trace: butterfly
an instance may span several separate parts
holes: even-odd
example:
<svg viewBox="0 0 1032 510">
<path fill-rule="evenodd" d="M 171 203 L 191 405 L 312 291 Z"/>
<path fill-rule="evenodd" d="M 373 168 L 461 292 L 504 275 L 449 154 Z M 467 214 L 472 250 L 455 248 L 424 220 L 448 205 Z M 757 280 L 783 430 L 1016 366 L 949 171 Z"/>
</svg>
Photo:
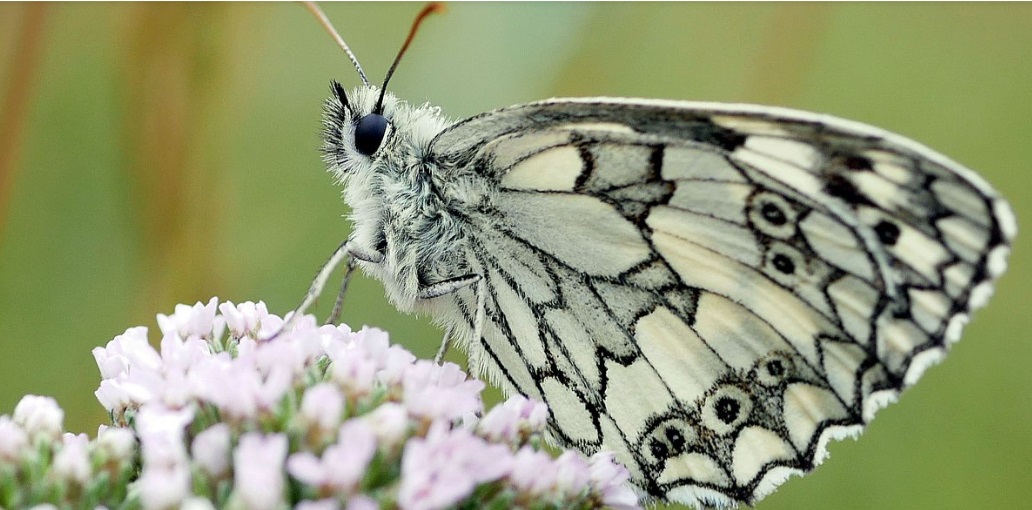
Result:
<svg viewBox="0 0 1032 510">
<path fill-rule="evenodd" d="M 318 276 L 302 308 L 318 294 L 334 266 L 345 261 L 382 281 L 392 304 L 404 311 L 428 313 L 468 355 L 471 368 L 505 390 L 547 402 L 552 442 L 589 453 L 609 449 L 630 471 L 632 484 L 647 498 L 704 506 L 724 507 L 758 502 L 791 475 L 809 472 L 824 459 L 828 440 L 858 435 L 874 416 L 946 354 L 974 310 L 986 304 L 1004 268 L 1017 223 L 1007 203 L 977 174 L 917 142 L 870 126 L 825 115 L 766 106 L 616 98 L 555 99 L 504 108 L 452 123 L 434 106 L 406 104 L 385 90 L 398 59 L 381 87 L 370 85 L 345 44 L 365 84 L 350 92 L 334 81 L 324 116 L 326 162 L 343 187 L 354 229 Z M 397 57 L 403 54 L 430 5 L 418 18 Z"/>
</svg>

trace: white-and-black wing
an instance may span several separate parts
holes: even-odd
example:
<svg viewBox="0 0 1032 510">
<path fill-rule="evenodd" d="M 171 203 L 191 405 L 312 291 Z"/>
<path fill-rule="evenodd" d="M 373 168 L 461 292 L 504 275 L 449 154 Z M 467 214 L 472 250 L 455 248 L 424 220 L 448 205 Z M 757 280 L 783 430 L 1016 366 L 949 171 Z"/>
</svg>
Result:
<svg viewBox="0 0 1032 510">
<path fill-rule="evenodd" d="M 456 293 L 455 305 L 466 320 L 456 335 L 469 349 L 472 364 L 507 389 L 545 400 L 552 410 L 551 428 L 557 443 L 587 451 L 612 450 L 631 471 L 634 483 L 649 496 L 680 502 L 719 505 L 755 502 L 793 473 L 809 471 L 824 458 L 826 440 L 859 433 L 877 409 L 891 402 L 957 339 L 972 310 L 984 305 L 1004 267 L 1016 224 L 1007 204 L 975 173 L 910 140 L 850 121 L 776 108 L 638 100 L 582 99 L 548 101 L 486 113 L 450 127 L 433 141 L 430 160 L 447 169 L 440 179 L 467 179 L 480 200 L 455 207 L 467 221 L 468 267 L 486 277 L 486 322 L 483 338 L 470 338 L 476 305 L 471 292 Z"/>
</svg>

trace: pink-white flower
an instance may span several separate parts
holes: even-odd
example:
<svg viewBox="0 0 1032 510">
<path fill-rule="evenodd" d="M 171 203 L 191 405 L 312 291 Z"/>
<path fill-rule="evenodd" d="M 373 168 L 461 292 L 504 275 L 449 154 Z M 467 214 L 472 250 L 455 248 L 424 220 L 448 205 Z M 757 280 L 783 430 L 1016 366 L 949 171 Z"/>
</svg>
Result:
<svg viewBox="0 0 1032 510">
<path fill-rule="evenodd" d="M 234 476 L 234 490 L 233 497 L 246 508 L 258 510 L 277 510 L 283 505 L 285 493 L 284 465 L 288 446 L 287 437 L 282 434 L 272 434 L 266 435 L 252 432 L 242 435 L 233 456 Z"/>
<path fill-rule="evenodd" d="M 217 423 L 200 432 L 194 439 L 191 445 L 191 452 L 194 462 L 205 472 L 213 478 L 219 478 L 228 473 L 230 465 L 231 431 L 228 425 L 224 423 Z"/>
<path fill-rule="evenodd" d="M 168 367 L 164 374 L 162 386 L 158 390 L 157 403 L 169 408 L 181 408 L 189 405 L 195 396 L 191 388 L 186 371 L 189 367 Z"/>
<path fill-rule="evenodd" d="M 328 355 L 331 350 L 350 343 L 350 338 L 353 333 L 350 328 L 345 324 L 334 325 L 324 324 L 317 329 L 319 335 L 320 347 L 321 352 Z"/>
<path fill-rule="evenodd" d="M 524 446 L 515 453 L 513 463 L 509 477 L 510 482 L 519 492 L 537 497 L 550 493 L 555 483 L 557 470 L 552 458 L 545 452 L 536 450 L 529 446 Z"/>
<path fill-rule="evenodd" d="M 0 416 L 0 461 L 7 462 L 14 462 L 29 451 L 29 441 L 28 434 L 16 423 L 9 416 Z"/>
<path fill-rule="evenodd" d="M 400 444 L 406 437 L 411 426 L 407 411 L 402 405 L 391 402 L 386 402 L 362 417 L 369 422 L 381 445 L 388 448 L 392 448 Z"/>
<path fill-rule="evenodd" d="M 259 404 L 263 410 L 270 410 L 277 406 L 291 388 L 294 382 L 295 373 L 291 371 L 291 367 L 283 366 L 275 366 L 270 369 L 258 389 Z"/>
<path fill-rule="evenodd" d="M 218 306 L 233 337 L 240 338 L 247 336 L 263 338 L 264 329 L 269 329 L 265 325 L 272 321 L 266 305 L 262 300 L 257 303 L 248 301 L 235 306 L 230 300 Z"/>
<path fill-rule="evenodd" d="M 409 510 L 428 510 L 445 508 L 470 495 L 477 485 L 497 480 L 507 475 L 512 467 L 512 456 L 507 446 L 488 443 L 483 439 L 462 428 L 449 429 L 447 423 L 437 420 L 431 426 L 426 438 L 413 438 L 406 445 L 402 459 L 402 480 L 398 495 L 399 507 Z"/>
<path fill-rule="evenodd" d="M 438 364 L 425 360 L 419 360 L 405 372 L 403 381 L 404 393 L 403 402 L 411 414 L 428 419 L 456 420 L 468 413 L 479 413 L 482 408 L 480 393 L 484 387 L 484 383 L 475 379 L 468 379 L 458 366 L 452 363 Z"/>
<path fill-rule="evenodd" d="M 288 471 L 294 478 L 308 485 L 329 491 L 351 493 L 364 476 L 366 469 L 376 450 L 376 440 L 372 428 L 362 419 L 351 419 L 341 425 L 336 443 L 326 448 L 320 458 L 308 452 L 304 452 L 292 455 L 287 464 Z"/>
<path fill-rule="evenodd" d="M 333 381 L 345 389 L 350 394 L 357 396 L 363 396 L 369 394 L 372 390 L 376 381 L 376 373 L 378 368 L 375 362 L 371 359 L 358 347 L 354 345 L 348 345 L 341 348 L 330 351 L 329 356 L 332 362 L 330 375 Z"/>
<path fill-rule="evenodd" d="M 253 358 L 231 358 L 218 356 L 203 360 L 192 367 L 189 375 L 191 387 L 199 399 L 216 406 L 226 417 L 236 420 L 252 420 L 258 418 L 259 412 L 270 411 L 276 407 L 293 383 L 293 375 L 289 367 L 275 368 L 268 374 L 263 374 L 254 366 Z"/>
<path fill-rule="evenodd" d="M 615 463 L 615 455 L 610 452 L 599 452 L 592 456 L 589 463 L 589 477 L 595 491 L 601 495 L 603 504 L 615 510 L 633 510 L 640 509 L 637 496 L 634 492 L 626 483 L 630 474 L 624 466 Z"/>
<path fill-rule="evenodd" d="M 312 360 L 321 354 L 321 347 L 319 343 L 319 334 L 314 330 L 291 332 L 280 341 L 258 343 L 253 353 L 241 355 L 239 359 L 247 359 L 253 356 L 254 364 L 257 369 L 263 373 L 269 373 L 275 370 L 281 370 L 292 375 L 301 373 Z"/>
<path fill-rule="evenodd" d="M 528 446 L 513 454 L 512 445 L 543 429 L 549 416 L 545 404 L 517 396 L 480 418 L 482 382 L 468 377 L 457 365 L 418 361 L 407 349 L 389 343 L 386 332 L 368 327 L 354 333 L 346 326 L 317 326 L 314 317 L 306 315 L 274 340 L 267 340 L 284 323 L 261 303 L 217 304 L 213 301 L 178 307 L 171 316 L 159 316 L 163 336 L 159 353 L 148 345 L 146 328 L 132 328 L 93 353 L 104 379 L 96 394 L 105 407 L 117 413 L 138 408 L 136 414 L 117 416 L 120 424 L 131 418 L 140 439 L 142 469 L 133 489 L 145 509 L 188 508 L 207 510 L 212 503 L 191 493 L 198 472 L 221 482 L 234 475 L 228 507 L 278 510 L 288 504 L 287 474 L 328 499 L 298 503 L 301 510 L 374 510 L 379 502 L 359 493 L 373 459 L 402 457 L 399 484 L 389 495 L 400 509 L 427 510 L 449 507 L 470 496 L 479 485 L 505 480 L 522 495 L 558 504 L 592 493 L 592 501 L 602 501 L 621 510 L 638 507 L 635 495 L 625 484 L 628 472 L 603 455 L 587 460 L 571 452 L 555 459 Z M 27 446 L 24 422 L 36 414 L 24 410 L 13 420 L 0 419 L 0 459 L 17 457 Z M 127 429 L 102 429 L 95 450 L 107 459 L 127 459 L 136 442 Z M 372 412 L 341 422 L 351 399 L 369 394 L 386 397 Z M 67 448 L 59 468 L 68 479 L 82 479 L 83 458 L 74 446 Z M 309 434 L 296 444 L 303 451 L 288 455 L 287 433 L 245 432 L 274 430 L 282 423 L 293 433 L 322 433 L 313 443 Z M 194 429 L 207 425 L 189 444 L 192 455 L 188 455 L 184 432 L 191 423 Z M 406 439 L 426 425 L 430 427 L 425 438 Z M 329 358 L 329 383 L 324 381 L 322 356 Z M 228 344 L 220 340 L 226 325 L 233 335 Z M 232 431 L 245 431 L 234 450 Z M 225 422 L 208 426 L 214 415 Z M 194 423 L 193 409 L 204 419 Z M 360 399 L 358 411 L 368 404 Z M 303 450 L 317 444 L 316 452 Z"/>
<path fill-rule="evenodd" d="M 162 357 L 148 344 L 146 328 L 131 328 L 111 341 L 103 348 L 96 348 L 92 351 L 103 378 L 100 386 L 95 394 L 100 402 L 109 412 L 120 413 L 129 407 L 136 407 L 162 396 L 168 389 Z"/>
<path fill-rule="evenodd" d="M 65 433 L 62 437 L 61 445 L 54 457 L 52 469 L 54 474 L 62 479 L 83 486 L 91 476 L 91 466 L 87 446 L 90 440 L 86 434 L 77 434 Z"/>
<path fill-rule="evenodd" d="M 256 377 L 247 377 L 248 370 L 239 371 L 235 368 L 241 363 L 224 352 L 222 352 L 197 361 L 187 372 L 187 381 L 191 392 L 197 400 L 214 405 L 231 418 L 254 415 L 254 399 L 242 399 L 241 395 L 250 393 L 251 386 L 257 384 Z M 236 407 L 244 410 L 234 409 Z"/>
<path fill-rule="evenodd" d="M 165 510 L 173 508 L 180 508 L 183 503 L 191 494 L 191 484 L 189 467 L 184 464 L 173 464 L 145 468 L 134 484 L 139 495 L 142 506 L 145 510 Z"/>
<path fill-rule="evenodd" d="M 385 358 L 387 351 L 390 347 L 389 336 L 386 332 L 380 329 L 366 326 L 351 335 L 351 341 L 364 351 L 368 356 L 377 361 L 381 361 Z"/>
<path fill-rule="evenodd" d="M 319 328 L 318 320 L 312 314 L 304 314 L 296 320 L 289 329 L 282 331 L 284 334 L 296 331 L 305 331 Z M 279 320 L 277 324 L 270 322 L 269 335 L 259 337 L 265 339 L 270 335 L 280 331 L 283 324 L 289 322 L 294 315 L 293 311 L 286 313 L 283 318 Z M 264 325 L 263 323 L 263 329 L 265 329 Z"/>
<path fill-rule="evenodd" d="M 129 372 L 131 366 L 133 370 L 158 371 L 162 368 L 162 360 L 159 354 L 148 342 L 148 329 L 144 327 L 130 328 L 107 343 L 105 347 L 96 347 L 92 351 L 103 379 L 111 379 Z"/>
<path fill-rule="evenodd" d="M 570 501 L 576 499 L 588 491 L 598 495 L 605 506 L 620 510 L 638 509 L 637 496 L 625 483 L 629 476 L 625 468 L 613 462 L 613 455 L 607 452 L 597 454 L 589 460 L 585 460 L 580 454 L 572 451 L 565 452 L 556 459 L 541 451 L 537 451 L 529 446 L 525 446 L 516 453 L 514 463 L 509 478 L 510 483 L 520 492 L 532 497 L 544 497 Z"/>
<path fill-rule="evenodd" d="M 414 364 L 417 359 L 411 352 L 399 345 L 392 345 L 384 351 L 379 361 L 381 368 L 377 375 L 377 379 L 382 383 L 392 385 L 397 385 L 401 383 L 407 370 Z"/>
<path fill-rule="evenodd" d="M 63 430 L 63 424 L 64 412 L 53 398 L 33 395 L 25 395 L 16 405 L 13 415 L 13 421 L 34 438 L 46 438 L 55 439 L 59 437 Z"/>
<path fill-rule="evenodd" d="M 183 441 L 186 427 L 193 419 L 193 411 L 189 408 L 177 410 L 169 409 L 155 405 L 145 406 L 136 414 L 135 427 L 140 440 L 144 471 L 149 467 L 158 466 L 187 465 L 188 458 Z"/>
<path fill-rule="evenodd" d="M 214 331 L 218 325 L 220 330 L 224 323 L 223 319 L 216 320 L 216 313 L 218 298 L 212 297 L 206 305 L 199 302 L 192 306 L 181 304 L 176 305 L 173 315 L 169 316 L 162 314 L 157 315 L 158 324 L 163 334 L 174 333 L 185 339 L 191 336 L 195 336 L 203 338 L 210 338 L 221 335 L 221 331 Z"/>
<path fill-rule="evenodd" d="M 489 439 L 502 442 L 513 442 L 520 438 L 521 433 L 537 432 L 543 429 L 547 421 L 548 411 L 547 405 L 541 402 L 529 399 L 519 394 L 510 398 L 502 404 L 494 407 L 484 415 L 477 425 L 478 432 Z"/>
<path fill-rule="evenodd" d="M 521 420 L 526 420 L 527 426 L 533 430 L 542 430 L 547 424 L 549 413 L 548 407 L 545 403 L 527 398 L 523 396 L 514 396 L 505 403 L 506 407 L 510 405 L 518 409 Z"/>
<path fill-rule="evenodd" d="M 178 507 L 191 493 L 191 484 L 189 463 L 183 440 L 186 425 L 192 421 L 193 415 L 189 409 L 177 410 L 166 409 L 156 405 L 144 406 L 136 416 L 136 429 L 140 439 L 143 464 L 140 477 L 136 483 L 143 507 L 148 510 L 164 509 Z"/>
<path fill-rule="evenodd" d="M 346 334 L 344 343 L 326 344 L 325 349 L 331 360 L 342 363 L 342 373 L 339 377 L 342 381 L 354 374 L 356 380 L 352 385 L 358 390 L 371 388 L 374 381 L 389 385 L 399 384 L 404 373 L 416 359 L 410 352 L 398 345 L 389 345 L 387 332 L 374 328 L 365 327 L 357 332 L 350 333 L 346 326 L 338 326 L 339 331 Z"/>
<path fill-rule="evenodd" d="M 378 503 L 373 499 L 367 496 L 361 495 L 351 497 L 345 510 L 378 510 L 380 507 Z"/>
<path fill-rule="evenodd" d="M 178 510 L 215 510 L 215 508 L 211 501 L 207 498 L 197 496 L 199 497 L 191 497 L 182 502 L 182 503 Z"/>
<path fill-rule="evenodd" d="M 337 428 L 340 424 L 344 409 L 344 397 L 335 385 L 327 383 L 320 383 L 306 389 L 299 409 L 301 417 L 307 425 L 314 428 L 318 431 L 326 431 Z"/>
<path fill-rule="evenodd" d="M 137 444 L 135 436 L 131 430 L 127 428 L 101 425 L 99 428 L 96 443 L 99 451 L 103 453 L 107 459 L 118 461 L 131 461 L 135 448 Z"/>
<path fill-rule="evenodd" d="M 108 411 L 117 415 L 122 413 L 128 408 L 136 403 L 139 399 L 150 398 L 150 393 L 148 392 L 141 394 L 133 392 L 142 388 L 131 385 L 127 387 L 123 382 L 113 379 L 106 379 L 101 381 L 100 386 L 94 393 L 100 404 Z"/>
<path fill-rule="evenodd" d="M 327 499 L 313 500 L 307 500 L 299 502 L 298 504 L 294 506 L 294 510 L 340 510 L 341 507 L 336 498 L 328 498 Z"/>
<path fill-rule="evenodd" d="M 257 418 L 259 405 L 257 394 L 261 382 L 255 373 L 244 370 L 237 370 L 233 365 L 223 366 L 211 364 L 204 364 L 193 371 L 195 386 L 200 386 L 205 389 L 198 391 L 198 395 L 201 400 L 214 405 L 219 409 L 220 413 L 226 420 L 239 421 L 253 420 Z"/>
<path fill-rule="evenodd" d="M 588 462 L 579 453 L 572 451 L 566 451 L 554 460 L 555 468 L 555 487 L 557 495 L 561 498 L 572 498 L 577 496 L 588 489 L 589 475 Z"/>
<path fill-rule="evenodd" d="M 199 360 L 208 357 L 212 354 L 210 342 L 198 336 L 181 337 L 175 332 L 168 332 L 163 335 L 160 345 L 160 351 L 163 371 L 186 371 Z"/>
</svg>

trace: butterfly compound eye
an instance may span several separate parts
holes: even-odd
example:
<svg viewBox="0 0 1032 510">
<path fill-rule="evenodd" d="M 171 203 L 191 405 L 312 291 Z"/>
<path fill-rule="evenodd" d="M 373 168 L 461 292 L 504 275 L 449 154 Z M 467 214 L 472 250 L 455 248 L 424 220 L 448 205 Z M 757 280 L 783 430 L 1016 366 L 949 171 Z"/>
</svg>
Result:
<svg viewBox="0 0 1032 510">
<path fill-rule="evenodd" d="M 359 152 L 367 156 L 372 156 L 380 146 L 385 136 L 388 124 L 385 117 L 378 114 L 372 113 L 361 118 L 356 125 L 354 138 L 356 147 Z"/>
</svg>

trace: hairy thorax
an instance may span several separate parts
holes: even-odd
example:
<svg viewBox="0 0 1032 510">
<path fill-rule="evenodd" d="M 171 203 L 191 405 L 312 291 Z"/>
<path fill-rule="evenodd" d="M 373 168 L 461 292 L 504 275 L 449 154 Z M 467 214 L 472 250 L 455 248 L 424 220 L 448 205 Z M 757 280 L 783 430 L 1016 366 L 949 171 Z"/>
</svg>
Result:
<svg viewBox="0 0 1032 510">
<path fill-rule="evenodd" d="M 417 310 L 419 290 L 429 285 L 460 275 L 468 266 L 463 257 L 466 247 L 460 212 L 478 201 L 472 194 L 442 196 L 437 181 L 461 177 L 440 175 L 437 165 L 426 159 L 433 136 L 447 125 L 434 108 L 414 107 L 400 102 L 392 105 L 394 117 L 407 119 L 387 142 L 383 157 L 363 168 L 359 168 L 347 177 L 344 196 L 352 211 L 351 217 L 354 226 L 350 241 L 359 251 L 384 256 L 380 262 L 358 261 L 361 270 L 383 281 L 392 304 L 404 311 Z"/>
</svg>

